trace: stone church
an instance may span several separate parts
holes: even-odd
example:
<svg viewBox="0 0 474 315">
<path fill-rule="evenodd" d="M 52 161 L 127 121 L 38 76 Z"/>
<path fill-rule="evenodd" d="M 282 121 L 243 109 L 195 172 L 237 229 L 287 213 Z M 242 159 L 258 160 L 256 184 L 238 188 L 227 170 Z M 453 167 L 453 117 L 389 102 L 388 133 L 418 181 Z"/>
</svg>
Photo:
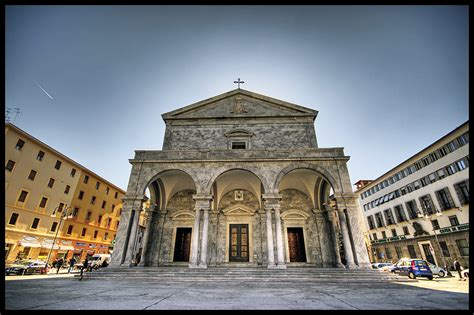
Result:
<svg viewBox="0 0 474 315">
<path fill-rule="evenodd" d="M 353 192 L 347 168 L 349 157 L 344 155 L 343 147 L 318 148 L 314 122 L 318 111 L 238 88 L 228 92 L 161 115 L 167 126 L 162 150 L 136 150 L 134 158 L 130 160 L 132 168 L 111 263 L 112 266 L 131 266 L 138 259 L 138 266 L 188 266 L 192 268 L 204 268 L 216 266 L 283 268 L 290 266 L 369 268 L 370 264 L 363 234 L 364 224 L 357 197 Z M 143 210 L 147 218 L 143 239 L 139 239 L 139 219 Z M 149 207 L 144 206 L 146 191 L 149 195 Z"/>
</svg>

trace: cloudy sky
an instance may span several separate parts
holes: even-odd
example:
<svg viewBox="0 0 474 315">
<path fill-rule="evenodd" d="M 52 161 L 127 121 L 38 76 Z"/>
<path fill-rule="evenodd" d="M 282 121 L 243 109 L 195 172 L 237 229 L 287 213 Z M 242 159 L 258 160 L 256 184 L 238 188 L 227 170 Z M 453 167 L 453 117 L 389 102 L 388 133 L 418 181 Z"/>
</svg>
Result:
<svg viewBox="0 0 474 315">
<path fill-rule="evenodd" d="M 362 179 L 374 179 L 468 120 L 468 6 L 70 6 L 6 6 L 6 107 L 20 107 L 21 112 L 14 124 L 120 187 L 126 189 L 131 168 L 128 161 L 138 149 L 161 150 L 165 125 L 160 114 L 237 88 L 232 82 L 239 77 L 246 82 L 241 88 L 318 110 L 315 126 L 319 147 L 344 147 L 346 155 L 351 156 L 348 166 L 352 182 Z"/>
</svg>

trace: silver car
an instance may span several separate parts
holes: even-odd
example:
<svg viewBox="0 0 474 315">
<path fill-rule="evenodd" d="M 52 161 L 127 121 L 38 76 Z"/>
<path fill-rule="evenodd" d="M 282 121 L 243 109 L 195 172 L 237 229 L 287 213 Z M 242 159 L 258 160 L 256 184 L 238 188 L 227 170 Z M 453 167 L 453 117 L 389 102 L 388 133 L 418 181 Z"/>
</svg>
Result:
<svg viewBox="0 0 474 315">
<path fill-rule="evenodd" d="M 440 267 L 428 262 L 428 265 L 431 270 L 433 274 L 434 275 L 438 275 L 440 277 L 445 277 L 447 273 L 445 269 L 441 267 Z"/>
</svg>

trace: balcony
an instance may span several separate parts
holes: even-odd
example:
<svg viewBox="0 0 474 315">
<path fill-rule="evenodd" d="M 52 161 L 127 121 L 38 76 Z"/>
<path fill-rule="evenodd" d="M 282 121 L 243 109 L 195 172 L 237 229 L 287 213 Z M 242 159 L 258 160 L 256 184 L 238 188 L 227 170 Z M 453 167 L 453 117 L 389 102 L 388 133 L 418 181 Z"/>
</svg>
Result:
<svg viewBox="0 0 474 315">
<path fill-rule="evenodd" d="M 439 230 L 438 234 L 444 234 L 458 232 L 462 231 L 469 230 L 469 223 L 465 223 L 465 224 L 458 225 L 440 229 Z"/>
<path fill-rule="evenodd" d="M 386 243 L 389 242 L 401 240 L 405 240 L 407 238 L 403 235 L 399 235 L 401 236 L 396 236 L 382 239 L 378 240 L 372 240 L 371 243 L 372 244 Z"/>
</svg>

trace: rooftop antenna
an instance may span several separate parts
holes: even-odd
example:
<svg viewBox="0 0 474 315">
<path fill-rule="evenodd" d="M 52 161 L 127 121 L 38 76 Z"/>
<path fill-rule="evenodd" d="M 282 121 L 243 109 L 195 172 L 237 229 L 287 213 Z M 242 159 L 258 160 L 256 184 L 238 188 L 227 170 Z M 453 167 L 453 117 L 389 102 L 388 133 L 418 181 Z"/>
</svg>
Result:
<svg viewBox="0 0 474 315">
<path fill-rule="evenodd" d="M 13 125 L 14 124 L 18 115 L 19 114 L 21 113 L 20 108 L 16 107 L 15 109 L 14 107 L 15 112 L 15 116 L 13 121 Z"/>
<path fill-rule="evenodd" d="M 5 122 L 10 122 L 10 116 L 9 116 L 11 112 L 11 108 L 10 107 L 6 107 Z"/>
</svg>

